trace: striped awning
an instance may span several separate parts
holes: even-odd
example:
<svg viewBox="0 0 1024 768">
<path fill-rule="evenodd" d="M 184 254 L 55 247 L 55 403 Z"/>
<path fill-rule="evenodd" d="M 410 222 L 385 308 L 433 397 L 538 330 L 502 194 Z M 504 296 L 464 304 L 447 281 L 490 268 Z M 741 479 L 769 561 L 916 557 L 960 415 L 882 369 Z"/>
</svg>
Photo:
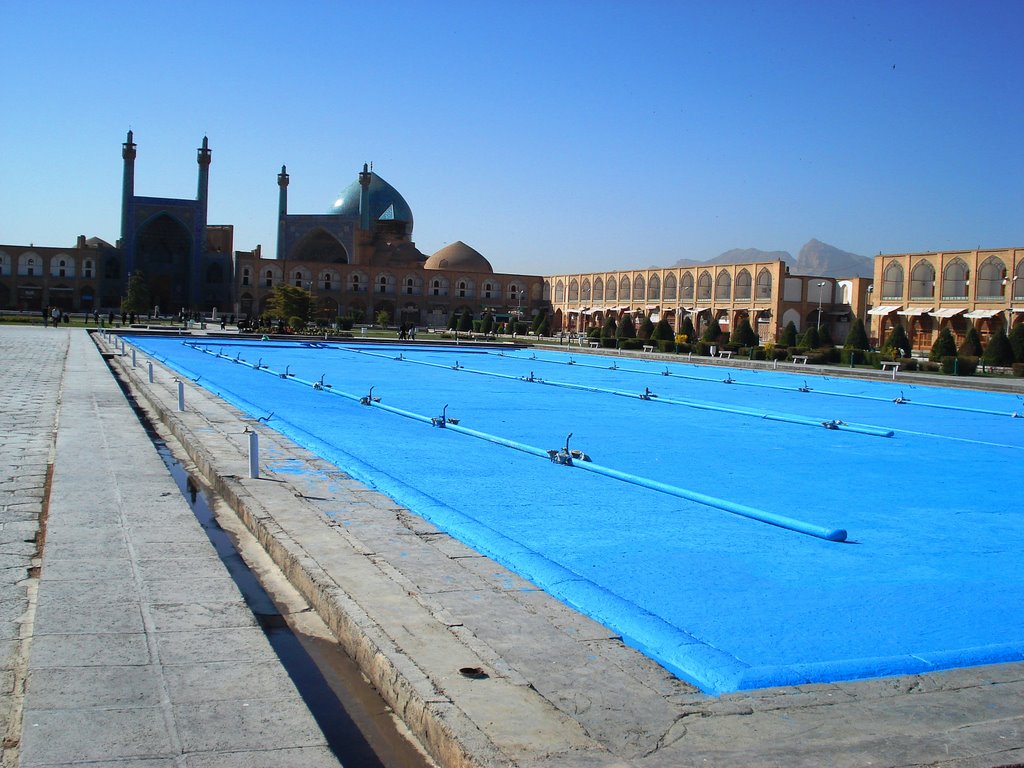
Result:
<svg viewBox="0 0 1024 768">
<path fill-rule="evenodd" d="M 905 310 L 898 311 L 897 314 L 903 316 L 911 317 L 924 315 L 932 312 L 933 308 L 931 307 L 910 307 Z"/>
<path fill-rule="evenodd" d="M 895 305 L 891 306 L 880 306 L 869 310 L 867 314 L 872 315 L 887 315 L 900 309 L 902 305 Z"/>
<path fill-rule="evenodd" d="M 972 319 L 980 319 L 989 318 L 998 314 L 1003 310 L 995 309 L 976 309 L 966 314 L 965 317 Z"/>
<path fill-rule="evenodd" d="M 931 314 L 935 317 L 942 318 L 950 318 L 966 311 L 966 308 L 945 307 L 936 310 Z"/>
</svg>

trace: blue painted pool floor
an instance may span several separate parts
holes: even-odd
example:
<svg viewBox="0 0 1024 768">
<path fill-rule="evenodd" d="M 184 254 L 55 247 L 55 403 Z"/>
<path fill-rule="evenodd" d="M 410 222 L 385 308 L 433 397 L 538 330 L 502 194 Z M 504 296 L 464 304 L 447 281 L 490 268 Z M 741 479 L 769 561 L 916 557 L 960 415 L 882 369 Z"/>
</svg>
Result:
<svg viewBox="0 0 1024 768">
<path fill-rule="evenodd" d="M 1018 474 L 1024 448 L 1024 408 L 1018 396 L 591 355 L 479 349 L 263 342 L 203 343 L 177 338 L 132 337 L 128 341 L 257 418 L 326 459 L 608 627 L 676 674 L 711 694 L 774 685 L 874 677 L 1024 659 L 1024 568 L 1018 544 L 1024 529 Z M 802 523 L 810 529 L 846 530 L 846 542 L 829 541 L 657 490 L 661 486 Z M 628 482 L 546 458 L 568 447 L 635 481 Z"/>
</svg>

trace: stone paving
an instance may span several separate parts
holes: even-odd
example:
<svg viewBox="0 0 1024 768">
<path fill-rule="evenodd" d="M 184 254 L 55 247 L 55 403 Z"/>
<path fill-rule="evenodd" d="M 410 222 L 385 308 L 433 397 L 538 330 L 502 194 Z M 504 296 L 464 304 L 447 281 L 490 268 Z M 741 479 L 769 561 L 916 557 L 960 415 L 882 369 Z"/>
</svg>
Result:
<svg viewBox="0 0 1024 768">
<path fill-rule="evenodd" d="M 24 681 L 24 701 L 5 695 L 6 708 L 22 704 L 21 738 L 9 738 L 5 764 L 31 767 L 85 765 L 147 766 L 338 766 L 323 736 L 91 340 L 84 331 L 0 328 L 5 392 L 19 394 L 4 408 L 4 462 L 17 471 L 4 487 L 4 542 L 27 538 L 46 509 L 46 533 L 34 612 L 24 596 L 26 565 L 33 549 L 6 543 L 11 564 L 5 575 L 4 638 L 20 633 L 22 646 L 4 645 L 15 665 L 14 694 Z M 48 499 L 43 496 L 48 462 L 53 466 Z M 27 679 L 15 668 L 28 652 Z M 21 437 L 17 443 L 8 439 L 14 426 Z M 8 716 L 9 731 L 17 724 Z"/>
<path fill-rule="evenodd" d="M 797 686 L 710 697 L 677 680 L 604 629 L 377 493 L 186 380 L 186 410 L 178 413 L 174 374 L 159 366 L 153 385 L 123 357 L 114 362 L 139 395 L 177 437 L 216 491 L 232 506 L 297 588 L 323 617 L 372 682 L 443 766 L 597 767 L 762 766 L 943 766 L 947 768 L 989 768 L 1024 762 L 1024 662 L 852 683 Z M 260 478 L 248 478 L 247 429 L 258 431 L 261 449 Z M 462 668 L 482 670 L 483 675 L 460 675 Z"/>
</svg>

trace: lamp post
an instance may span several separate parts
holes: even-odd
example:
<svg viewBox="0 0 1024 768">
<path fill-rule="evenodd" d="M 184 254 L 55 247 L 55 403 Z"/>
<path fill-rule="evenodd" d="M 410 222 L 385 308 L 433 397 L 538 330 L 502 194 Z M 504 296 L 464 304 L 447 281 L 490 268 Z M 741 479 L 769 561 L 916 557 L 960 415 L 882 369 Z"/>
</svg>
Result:
<svg viewBox="0 0 1024 768">
<path fill-rule="evenodd" d="M 818 282 L 817 285 L 819 289 L 818 313 L 817 330 L 820 333 L 822 311 L 822 301 L 823 289 L 827 282 Z"/>
</svg>

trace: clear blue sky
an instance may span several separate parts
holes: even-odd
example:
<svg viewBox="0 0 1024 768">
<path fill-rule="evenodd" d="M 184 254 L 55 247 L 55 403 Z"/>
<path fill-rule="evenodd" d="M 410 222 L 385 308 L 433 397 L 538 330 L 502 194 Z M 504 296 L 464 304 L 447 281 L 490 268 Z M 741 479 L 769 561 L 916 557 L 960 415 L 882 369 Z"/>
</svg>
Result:
<svg viewBox="0 0 1024 768">
<path fill-rule="evenodd" d="M 0 48 L 0 158 L 0 243 L 71 246 L 78 233 L 114 241 L 119 233 L 122 141 L 130 127 L 137 143 L 136 192 L 144 196 L 195 197 L 196 149 L 208 134 L 212 151 L 209 221 L 235 225 L 235 248 L 274 253 L 278 170 L 288 164 L 291 213 L 323 213 L 367 161 L 403 194 L 414 212 L 416 245 L 427 254 L 460 239 L 486 255 L 497 270 L 543 274 L 670 264 L 681 258 L 707 259 L 737 246 L 796 252 L 811 237 L 860 254 L 1024 245 L 1024 1 L 724 2 L 644 1 L 406 2 L 63 2 L 0 0 L 4 43 Z"/>
</svg>

